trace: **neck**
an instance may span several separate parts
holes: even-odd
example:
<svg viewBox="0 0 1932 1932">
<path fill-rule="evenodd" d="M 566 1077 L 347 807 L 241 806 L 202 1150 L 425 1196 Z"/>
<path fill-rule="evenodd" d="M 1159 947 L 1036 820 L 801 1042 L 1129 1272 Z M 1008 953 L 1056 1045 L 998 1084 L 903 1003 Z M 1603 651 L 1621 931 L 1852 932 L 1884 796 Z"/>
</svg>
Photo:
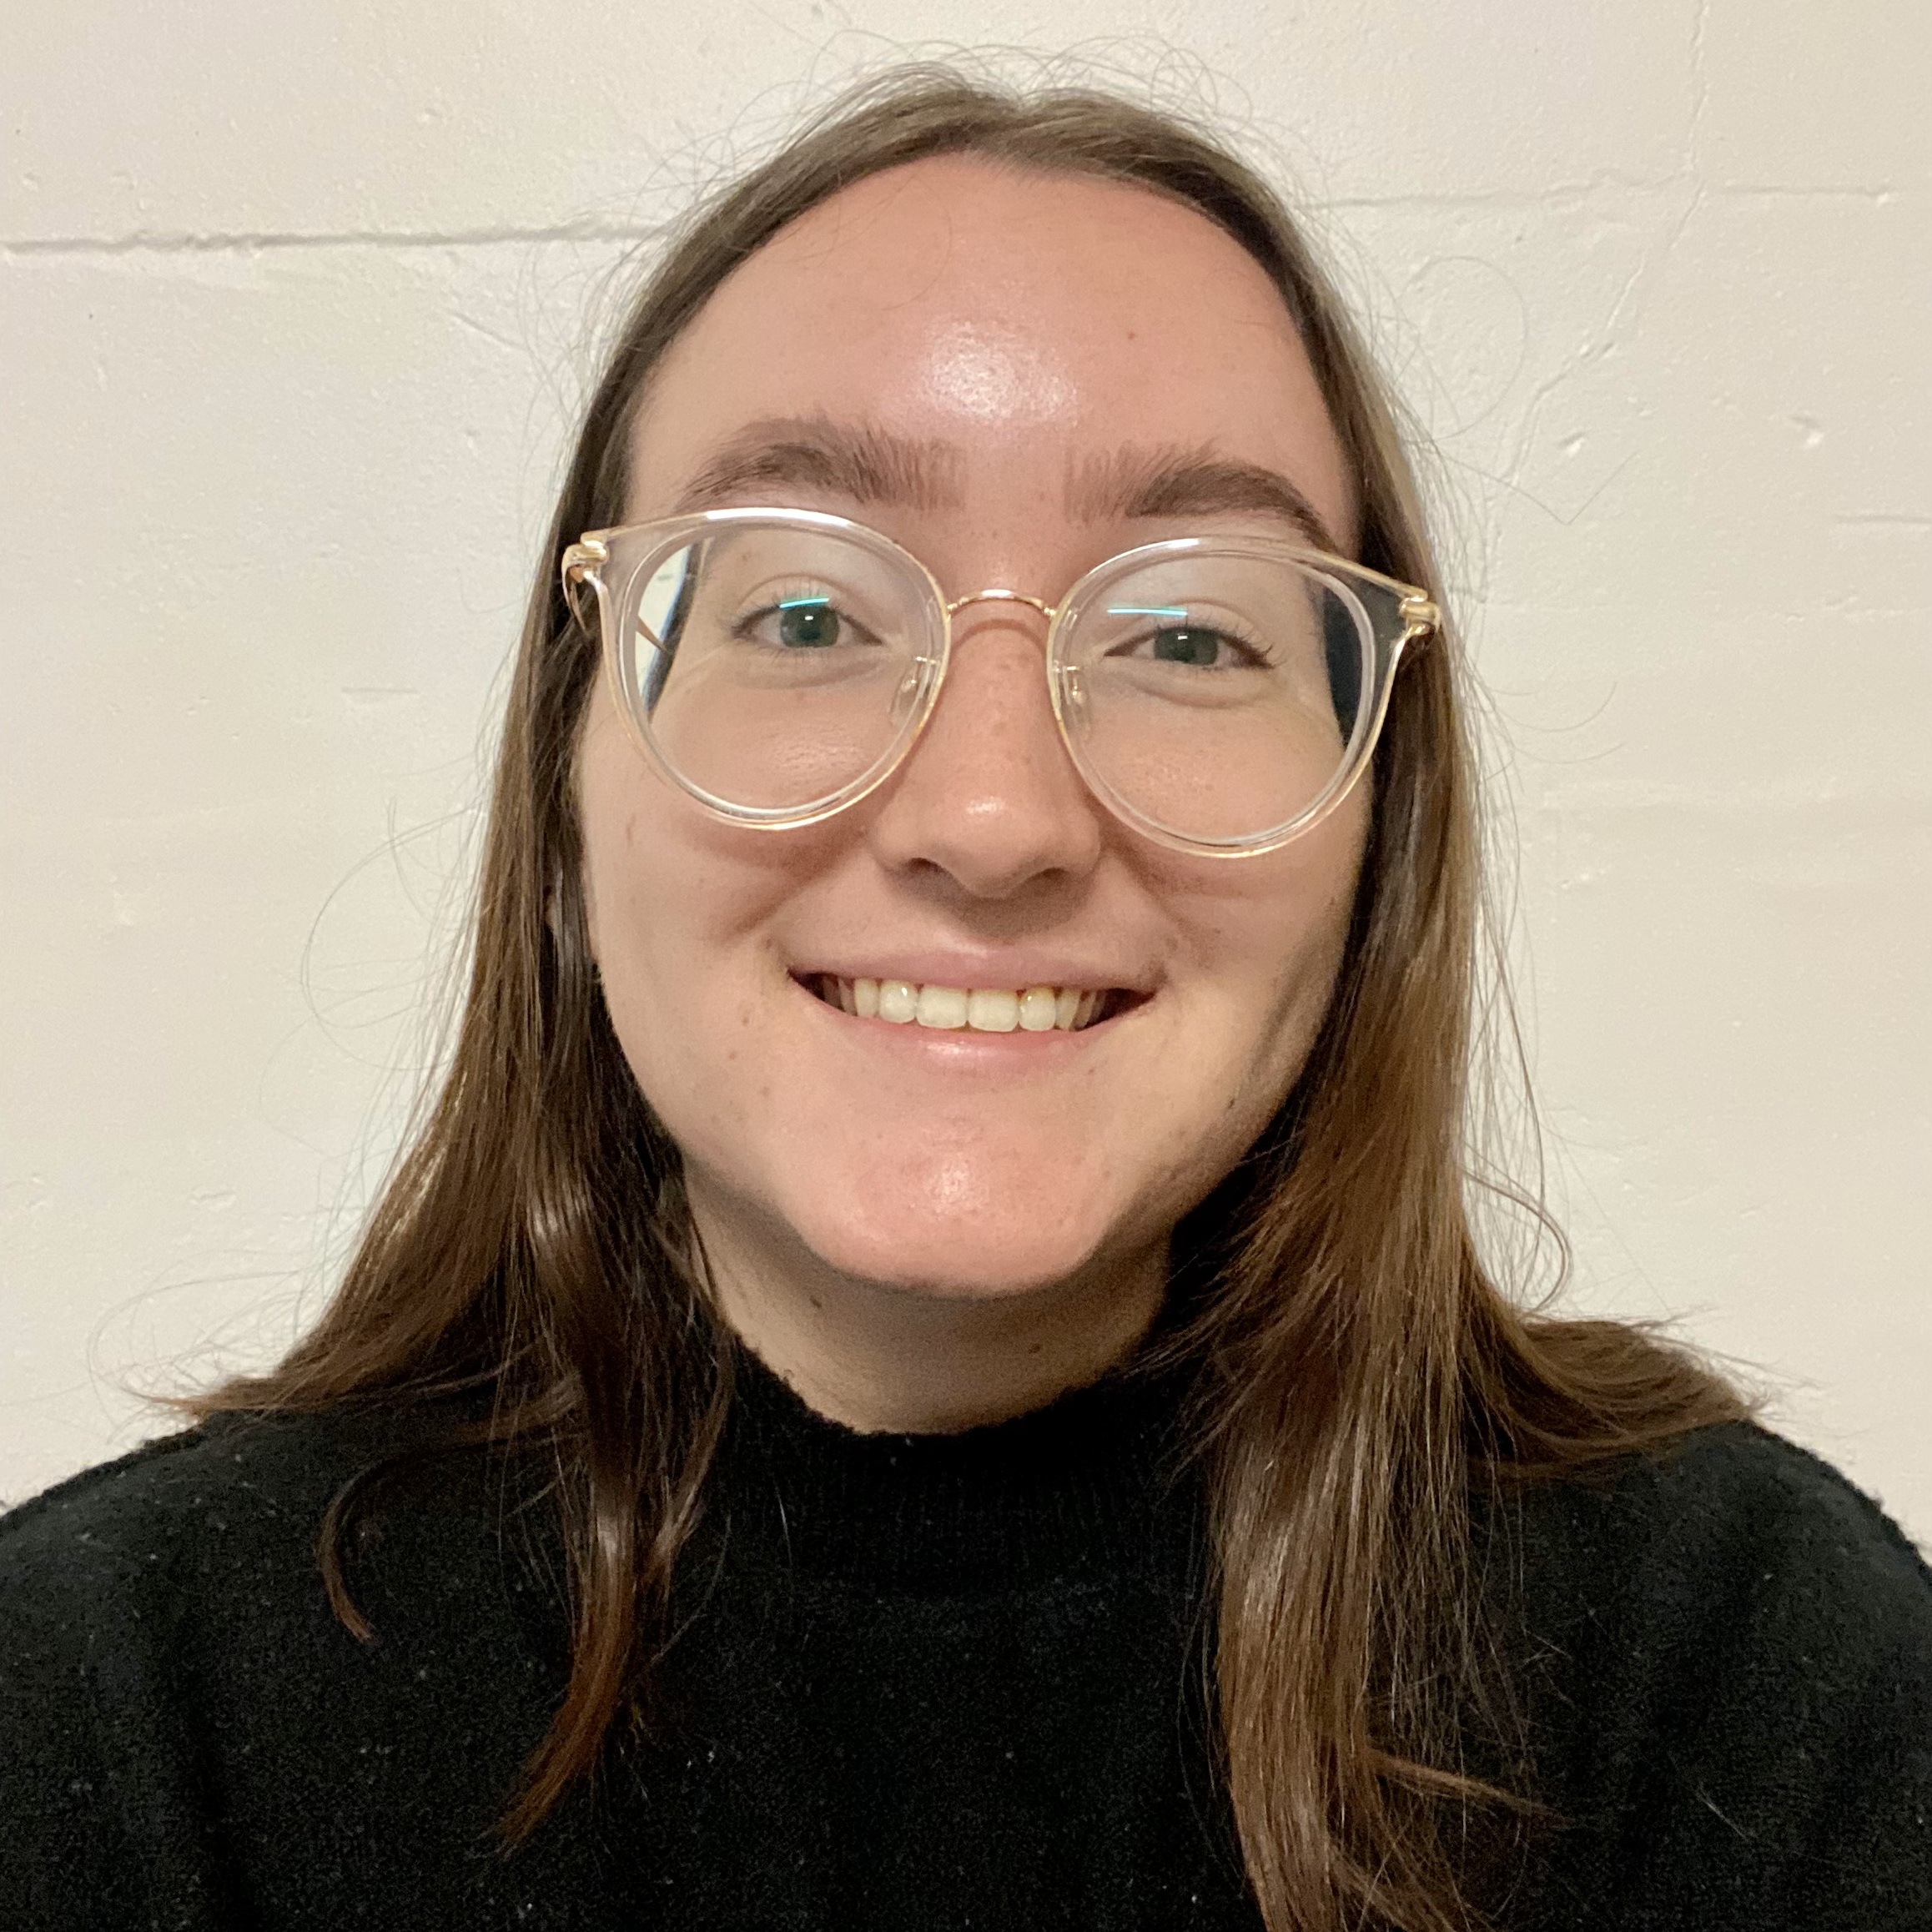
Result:
<svg viewBox="0 0 1932 1932">
<path fill-rule="evenodd" d="M 751 1238 L 737 1217 L 709 1211 L 701 1187 L 692 1189 L 692 1206 L 722 1315 L 742 1341 L 817 1413 L 862 1433 L 949 1434 L 1026 1414 L 1094 1380 L 1130 1353 L 1153 1322 L 1165 1291 L 1165 1251 L 1092 1265 L 1070 1279 L 1023 1289 L 941 1292 L 844 1275 L 791 1244 Z"/>
</svg>

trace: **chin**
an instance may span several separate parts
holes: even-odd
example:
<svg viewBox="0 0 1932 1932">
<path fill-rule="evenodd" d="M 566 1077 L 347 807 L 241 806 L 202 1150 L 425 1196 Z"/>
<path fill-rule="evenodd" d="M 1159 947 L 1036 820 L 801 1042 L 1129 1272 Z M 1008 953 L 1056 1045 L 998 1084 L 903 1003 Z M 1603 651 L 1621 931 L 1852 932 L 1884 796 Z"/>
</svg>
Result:
<svg viewBox="0 0 1932 1932">
<path fill-rule="evenodd" d="M 933 1203 L 848 1196 L 843 1201 L 797 1205 L 785 1218 L 819 1263 L 842 1275 L 938 1299 L 988 1301 L 1023 1296 L 1088 1274 L 1111 1241 L 1115 1216 L 1097 1204 L 1069 1206 L 1063 1199 L 1051 1214 L 1036 1201 Z"/>
<path fill-rule="evenodd" d="M 1094 1247 L 1014 1230 L 1010 1235 L 977 1225 L 969 1229 L 928 1227 L 801 1230 L 819 1262 L 844 1276 L 937 1299 L 989 1301 L 1024 1296 L 1080 1275 L 1095 1260 Z"/>
</svg>

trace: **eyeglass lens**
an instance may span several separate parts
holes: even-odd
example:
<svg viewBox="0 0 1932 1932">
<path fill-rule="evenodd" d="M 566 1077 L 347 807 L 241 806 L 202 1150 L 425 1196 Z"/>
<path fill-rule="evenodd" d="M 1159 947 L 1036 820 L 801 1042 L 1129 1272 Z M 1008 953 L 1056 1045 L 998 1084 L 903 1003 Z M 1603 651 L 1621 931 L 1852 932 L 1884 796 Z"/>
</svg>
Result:
<svg viewBox="0 0 1932 1932">
<path fill-rule="evenodd" d="M 762 813 L 807 810 L 864 780 L 896 757 L 918 722 L 936 677 L 944 621 L 927 580 L 893 553 L 826 530 L 744 524 L 717 531 L 641 560 L 616 615 L 631 635 L 625 697 L 663 759 L 686 782 L 723 804 Z M 1244 841 L 1292 822 L 1322 796 L 1343 766 L 1361 703 L 1370 635 L 1365 613 L 1337 581 L 1278 556 L 1232 549 L 1131 561 L 1092 580 L 1060 618 L 1061 702 L 1069 742 L 1090 783 L 1132 814 L 1185 839 Z"/>
</svg>

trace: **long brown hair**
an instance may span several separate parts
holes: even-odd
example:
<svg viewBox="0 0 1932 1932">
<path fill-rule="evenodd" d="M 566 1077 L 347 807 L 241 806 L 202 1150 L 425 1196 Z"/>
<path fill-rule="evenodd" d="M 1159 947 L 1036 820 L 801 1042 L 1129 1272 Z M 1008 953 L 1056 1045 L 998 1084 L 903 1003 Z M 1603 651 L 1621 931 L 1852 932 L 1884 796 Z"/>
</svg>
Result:
<svg viewBox="0 0 1932 1932">
<path fill-rule="evenodd" d="M 1472 1489 L 1564 1472 L 1739 1412 L 1737 1399 L 1703 1370 L 1629 1328 L 1527 1317 L 1493 1285 L 1472 1239 L 1467 1145 L 1479 905 L 1477 813 L 1456 649 L 1441 638 L 1404 669 L 1376 757 L 1371 828 L 1343 969 L 1317 1045 L 1276 1121 L 1185 1233 L 1194 1286 L 1165 1350 L 1189 1370 L 1220 1593 L 1213 1657 L 1224 1766 L 1249 1875 L 1271 1932 L 1377 1923 L 1438 1932 L 1474 1923 L 1463 1813 L 1491 1794 L 1465 1771 L 1469 1714 L 1490 1697 L 1469 1561 Z M 638 1090 L 609 1026 L 586 943 L 572 757 L 597 658 L 556 586 L 561 546 L 622 514 L 629 428 L 640 392 L 668 347 L 732 268 L 795 219 L 857 179 L 923 157 L 969 153 L 1009 167 L 1099 175 L 1180 199 L 1231 235 L 1267 273 L 1299 327 L 1360 495 L 1362 561 L 1442 595 L 1392 411 L 1339 301 L 1281 202 L 1255 172 L 1184 120 L 1090 89 L 1016 93 L 923 67 L 876 80 L 693 214 L 640 292 L 587 411 L 535 577 L 496 769 L 468 992 L 449 1074 L 374 1210 L 340 1290 L 318 1325 L 274 1372 L 217 1391 L 203 1411 L 425 1400 L 458 1388 L 489 1392 L 491 1436 L 554 1445 L 576 1619 L 568 1690 L 506 1823 L 522 1837 L 594 1766 L 616 1716 L 644 1710 L 674 1566 L 695 1521 L 730 1404 L 732 1350 L 697 1262 L 677 1154 Z M 335 1548 L 345 1497 L 325 1534 L 325 1566 L 340 1614 L 357 1628 Z"/>
</svg>

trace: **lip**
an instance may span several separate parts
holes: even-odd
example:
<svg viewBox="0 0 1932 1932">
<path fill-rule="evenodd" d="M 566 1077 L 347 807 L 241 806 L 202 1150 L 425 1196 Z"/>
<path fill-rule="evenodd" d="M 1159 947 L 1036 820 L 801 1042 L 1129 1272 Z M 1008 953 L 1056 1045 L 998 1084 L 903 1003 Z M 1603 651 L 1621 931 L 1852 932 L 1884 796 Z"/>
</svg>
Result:
<svg viewBox="0 0 1932 1932">
<path fill-rule="evenodd" d="M 1077 1030 L 982 1031 L 969 1028 L 934 1029 L 913 1023 L 899 1024 L 854 1016 L 815 990 L 813 984 L 795 974 L 790 976 L 796 992 L 808 1004 L 817 1022 L 829 1024 L 843 1043 L 886 1056 L 883 1064 L 903 1067 L 941 1067 L 960 1073 L 976 1069 L 991 1074 L 1062 1064 L 1060 1055 L 1090 1051 L 1096 1041 L 1112 1038 L 1118 1025 L 1146 1003 L 1131 995 L 1118 1010 L 1105 1014 Z"/>
<path fill-rule="evenodd" d="M 1104 966 L 1064 954 L 1006 949 L 978 953 L 882 949 L 814 956 L 792 962 L 787 969 L 794 979 L 808 985 L 817 975 L 853 980 L 862 978 L 903 980 L 914 985 L 938 985 L 969 991 L 976 989 L 1021 991 L 1034 986 L 1124 992 L 1143 1000 L 1156 990 L 1156 976 L 1141 969 Z"/>
</svg>

